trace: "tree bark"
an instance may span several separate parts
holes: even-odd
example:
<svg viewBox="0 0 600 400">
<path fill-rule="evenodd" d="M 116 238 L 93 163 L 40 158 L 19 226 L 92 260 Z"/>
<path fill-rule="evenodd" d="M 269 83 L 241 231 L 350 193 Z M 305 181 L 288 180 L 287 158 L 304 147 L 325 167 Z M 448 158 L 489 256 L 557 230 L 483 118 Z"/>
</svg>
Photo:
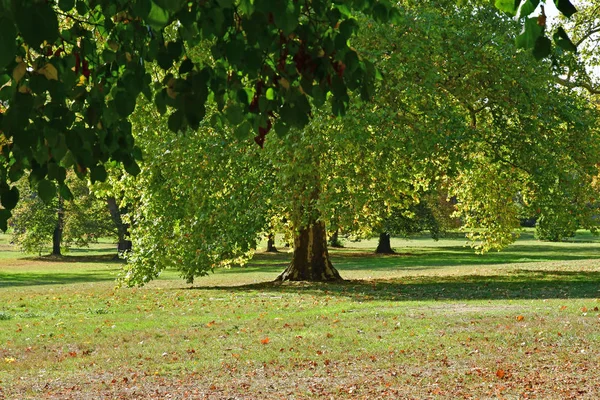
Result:
<svg viewBox="0 0 600 400">
<path fill-rule="evenodd" d="M 325 224 L 319 221 L 296 232 L 294 239 L 294 250 L 291 263 L 278 277 L 275 281 L 339 281 L 343 280 L 338 272 L 333 266 L 330 260 L 328 251 Z"/>
<path fill-rule="evenodd" d="M 340 230 L 336 229 L 331 236 L 330 239 L 329 243 L 330 247 L 337 248 L 342 248 L 344 247 L 339 239 L 339 231 Z"/>
<path fill-rule="evenodd" d="M 380 254 L 395 254 L 395 252 L 391 247 L 391 240 L 390 234 L 383 232 L 381 232 L 379 238 L 379 242 L 377 247 L 375 251 L 375 253 Z"/>
<path fill-rule="evenodd" d="M 59 256 L 61 255 L 61 247 L 63 234 L 64 220 L 64 200 L 60 195 L 58 198 L 57 218 L 57 222 L 53 232 L 52 242 L 53 244 L 52 255 Z"/>
<path fill-rule="evenodd" d="M 107 198 L 107 206 L 111 215 L 111 217 L 117 228 L 118 242 L 118 252 L 121 253 L 131 250 L 132 246 L 132 242 L 128 239 L 129 235 L 129 226 L 123 222 L 121 216 L 121 212 L 116 201 L 115 197 L 111 196 Z"/>
<path fill-rule="evenodd" d="M 267 237 L 268 241 L 267 242 L 267 252 L 278 252 L 277 248 L 275 246 L 275 236 L 273 233 L 269 233 Z"/>
</svg>

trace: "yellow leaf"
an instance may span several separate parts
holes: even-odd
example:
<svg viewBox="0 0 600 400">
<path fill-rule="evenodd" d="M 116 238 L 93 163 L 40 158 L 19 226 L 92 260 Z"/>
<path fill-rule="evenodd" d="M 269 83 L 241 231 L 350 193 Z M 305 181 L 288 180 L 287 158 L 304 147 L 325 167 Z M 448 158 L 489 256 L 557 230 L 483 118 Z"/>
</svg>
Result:
<svg viewBox="0 0 600 400">
<path fill-rule="evenodd" d="M 13 79 L 18 83 L 24 76 L 27 70 L 27 68 L 25 63 L 21 61 L 14 69 L 13 72 Z"/>
<path fill-rule="evenodd" d="M 177 97 L 178 93 L 173 88 L 176 82 L 174 78 L 171 78 L 167 83 L 167 95 L 173 99 L 174 99 Z"/>
<path fill-rule="evenodd" d="M 290 85 L 288 80 L 282 77 L 282 78 L 279 79 L 279 84 L 287 90 L 288 88 L 289 90 Z"/>
<path fill-rule="evenodd" d="M 45 79 L 52 80 L 58 80 L 58 71 L 52 64 L 48 63 L 41 68 L 36 71 L 39 75 L 40 74 L 47 78 Z"/>
<path fill-rule="evenodd" d="M 78 81 L 77 86 L 83 86 L 85 85 L 85 81 L 86 79 L 84 75 L 81 75 L 79 78 L 79 83 Z"/>
<path fill-rule="evenodd" d="M 4 359 L 6 363 L 13 363 L 17 360 L 15 358 L 11 357 L 5 357 Z"/>
</svg>

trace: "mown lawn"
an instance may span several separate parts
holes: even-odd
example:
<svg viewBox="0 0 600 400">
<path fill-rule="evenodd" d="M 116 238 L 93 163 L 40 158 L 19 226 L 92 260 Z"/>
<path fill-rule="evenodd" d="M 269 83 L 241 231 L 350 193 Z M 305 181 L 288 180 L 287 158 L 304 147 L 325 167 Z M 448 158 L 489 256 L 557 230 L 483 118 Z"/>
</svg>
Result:
<svg viewBox="0 0 600 400">
<path fill-rule="evenodd" d="M 220 271 L 198 280 L 192 288 L 171 272 L 144 288 L 114 288 L 120 265 L 105 244 L 73 252 L 64 259 L 28 257 L 17 252 L 0 236 L 0 399 L 205 398 L 217 399 L 394 398 L 436 399 L 479 398 L 597 399 L 600 395 L 600 244 L 596 238 L 582 233 L 572 243 L 537 243 L 528 232 L 521 240 L 503 252 L 480 256 L 463 246 L 464 239 L 394 241 L 398 256 L 374 256 L 375 241 L 347 242 L 347 248 L 333 251 L 334 262 L 347 281 L 341 284 L 270 284 L 291 257 L 288 253 L 258 254 L 249 267 Z"/>
</svg>

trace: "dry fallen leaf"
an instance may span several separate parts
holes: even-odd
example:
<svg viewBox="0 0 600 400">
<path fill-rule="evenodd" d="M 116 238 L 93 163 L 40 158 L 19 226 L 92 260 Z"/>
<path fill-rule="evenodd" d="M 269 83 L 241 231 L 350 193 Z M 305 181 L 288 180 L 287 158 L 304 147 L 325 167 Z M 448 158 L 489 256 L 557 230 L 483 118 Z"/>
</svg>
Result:
<svg viewBox="0 0 600 400">
<path fill-rule="evenodd" d="M 502 379 L 506 376 L 506 372 L 504 370 L 500 369 L 498 369 L 496 373 L 496 376 L 501 379 Z"/>
<path fill-rule="evenodd" d="M 261 340 L 262 345 L 263 344 L 268 344 L 270 341 L 269 337 L 267 337 Z"/>
<path fill-rule="evenodd" d="M 516 317 L 517 321 L 522 321 L 524 320 L 524 316 L 520 315 Z"/>
</svg>

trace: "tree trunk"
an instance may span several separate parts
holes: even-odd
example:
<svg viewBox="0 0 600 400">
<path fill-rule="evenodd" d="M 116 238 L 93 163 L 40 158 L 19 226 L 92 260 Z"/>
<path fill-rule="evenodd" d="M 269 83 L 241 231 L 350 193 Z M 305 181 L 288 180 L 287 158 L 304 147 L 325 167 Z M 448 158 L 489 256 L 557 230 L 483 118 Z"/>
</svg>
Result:
<svg viewBox="0 0 600 400">
<path fill-rule="evenodd" d="M 295 233 L 294 242 L 294 250 L 292 260 L 289 266 L 278 277 L 275 281 L 339 281 L 343 280 L 338 272 L 333 266 L 330 260 L 327 248 L 327 242 L 325 224 L 319 221 Z"/>
<path fill-rule="evenodd" d="M 275 246 L 275 236 L 273 233 L 269 233 L 267 239 L 268 237 L 267 246 L 267 252 L 278 252 L 277 248 Z"/>
<path fill-rule="evenodd" d="M 342 248 L 344 247 L 339 239 L 339 229 L 336 229 L 330 238 L 329 245 L 334 248 Z"/>
<path fill-rule="evenodd" d="M 107 198 L 107 204 L 111 217 L 117 228 L 118 242 L 118 252 L 121 253 L 131 250 L 132 246 L 132 242 L 128 239 L 129 235 L 129 226 L 122 221 L 121 215 L 121 211 L 118 206 L 115 197 L 111 196 Z"/>
<path fill-rule="evenodd" d="M 61 248 L 63 232 L 64 222 L 64 200 L 60 195 L 58 198 L 57 218 L 57 222 L 53 232 L 52 242 L 53 244 L 52 255 L 59 256 L 61 255 Z"/>
<path fill-rule="evenodd" d="M 380 254 L 395 254 L 394 250 L 391 247 L 391 238 L 389 234 L 384 232 L 381 232 L 379 238 L 379 242 L 377 247 L 375 251 L 375 253 Z"/>
</svg>

